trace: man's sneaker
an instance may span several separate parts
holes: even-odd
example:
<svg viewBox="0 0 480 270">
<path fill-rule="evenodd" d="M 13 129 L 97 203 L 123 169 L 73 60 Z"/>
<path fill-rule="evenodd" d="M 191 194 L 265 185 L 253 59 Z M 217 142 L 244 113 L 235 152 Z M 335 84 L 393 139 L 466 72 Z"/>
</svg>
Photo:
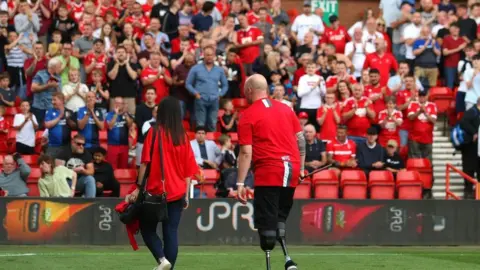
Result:
<svg viewBox="0 0 480 270">
<path fill-rule="evenodd" d="M 166 259 L 164 259 L 160 265 L 155 269 L 158 270 L 170 270 L 172 266 L 170 262 Z M 294 269 L 296 269 L 295 267 Z"/>
<path fill-rule="evenodd" d="M 290 261 L 286 262 L 285 266 L 285 270 L 297 270 L 298 268 L 297 269 L 297 264 L 295 264 L 292 260 L 288 260 Z"/>
</svg>

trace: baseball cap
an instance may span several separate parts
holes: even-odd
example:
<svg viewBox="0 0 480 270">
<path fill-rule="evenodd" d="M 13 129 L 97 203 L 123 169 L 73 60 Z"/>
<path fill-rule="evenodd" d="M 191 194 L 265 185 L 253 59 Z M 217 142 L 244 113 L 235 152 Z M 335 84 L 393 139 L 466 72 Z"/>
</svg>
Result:
<svg viewBox="0 0 480 270">
<path fill-rule="evenodd" d="M 393 147 L 397 148 L 398 146 L 398 145 L 397 141 L 390 139 L 392 140 L 388 140 L 387 145 L 387 146 L 392 147 Z"/>
<path fill-rule="evenodd" d="M 308 114 L 305 112 L 301 112 L 298 114 L 298 118 L 301 119 L 308 119 Z"/>
<path fill-rule="evenodd" d="M 305 2 L 304 0 L 303 6 L 305 7 L 306 6 L 310 6 L 311 8 L 311 1 L 307 0 Z"/>
<path fill-rule="evenodd" d="M 371 128 L 368 128 L 367 133 L 367 135 L 377 135 L 378 133 L 377 128 L 373 127 L 369 127 Z"/>
<path fill-rule="evenodd" d="M 331 15 L 329 18 L 329 22 L 332 23 L 333 23 L 339 20 L 338 16 L 336 15 Z"/>
</svg>

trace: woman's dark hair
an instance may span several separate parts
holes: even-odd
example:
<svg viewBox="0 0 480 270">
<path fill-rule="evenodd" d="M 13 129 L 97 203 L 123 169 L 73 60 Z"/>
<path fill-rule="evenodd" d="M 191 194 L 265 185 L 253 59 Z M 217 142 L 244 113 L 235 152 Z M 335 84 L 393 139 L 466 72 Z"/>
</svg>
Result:
<svg viewBox="0 0 480 270">
<path fill-rule="evenodd" d="M 42 155 L 38 158 L 37 163 L 39 166 L 44 162 L 50 165 L 51 167 L 50 175 L 51 174 L 53 174 L 53 171 L 55 167 L 55 161 L 53 157 L 46 155 Z M 42 171 L 41 174 L 42 177 L 45 177 L 45 172 Z"/>
<path fill-rule="evenodd" d="M 157 110 L 156 129 L 157 131 L 160 128 L 164 129 L 165 133 L 169 136 L 174 145 L 177 146 L 186 143 L 186 134 L 182 122 L 181 113 L 181 109 L 179 101 L 173 97 L 165 97 L 160 103 Z"/>
</svg>

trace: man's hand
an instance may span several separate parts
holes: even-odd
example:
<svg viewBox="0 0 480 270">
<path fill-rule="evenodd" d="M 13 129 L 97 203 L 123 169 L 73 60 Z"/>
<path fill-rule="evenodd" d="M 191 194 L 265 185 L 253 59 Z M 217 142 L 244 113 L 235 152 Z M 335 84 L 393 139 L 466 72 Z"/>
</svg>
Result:
<svg viewBox="0 0 480 270">
<path fill-rule="evenodd" d="M 384 163 L 379 161 L 378 161 L 374 163 L 373 162 L 372 167 L 373 167 L 378 169 L 383 167 L 384 165 Z"/>
<path fill-rule="evenodd" d="M 73 171 L 79 174 L 83 174 L 85 172 L 85 168 L 82 166 L 81 166 L 74 168 Z"/>
<path fill-rule="evenodd" d="M 301 182 L 304 181 L 304 177 L 305 175 L 304 170 L 300 170 L 300 177 L 299 181 Z"/>
<path fill-rule="evenodd" d="M 49 89 L 50 88 L 58 88 L 59 85 L 57 81 L 51 80 L 53 81 L 49 81 L 47 84 Z"/>
<path fill-rule="evenodd" d="M 117 116 L 119 113 L 119 108 L 117 107 L 114 108 L 114 112 Z"/>
<path fill-rule="evenodd" d="M 245 205 L 247 202 L 247 200 L 246 189 L 244 185 L 238 185 L 237 188 L 237 198 L 239 202 Z"/>
<path fill-rule="evenodd" d="M 474 142 L 477 141 L 478 137 L 478 134 L 474 134 L 473 136 L 473 140 Z"/>
<path fill-rule="evenodd" d="M 183 205 L 183 209 L 185 209 L 183 210 L 188 209 L 189 205 L 189 199 L 188 198 L 184 198 Z"/>
<path fill-rule="evenodd" d="M 195 96 L 196 99 L 200 99 L 201 97 L 202 96 L 198 93 L 196 93 Z"/>
<path fill-rule="evenodd" d="M 97 189 L 102 189 L 103 188 L 103 184 L 100 182 L 96 182 L 96 185 Z"/>
<path fill-rule="evenodd" d="M 355 159 L 351 159 L 346 162 L 346 166 L 349 167 L 353 168 L 357 167 L 357 161 Z"/>
</svg>

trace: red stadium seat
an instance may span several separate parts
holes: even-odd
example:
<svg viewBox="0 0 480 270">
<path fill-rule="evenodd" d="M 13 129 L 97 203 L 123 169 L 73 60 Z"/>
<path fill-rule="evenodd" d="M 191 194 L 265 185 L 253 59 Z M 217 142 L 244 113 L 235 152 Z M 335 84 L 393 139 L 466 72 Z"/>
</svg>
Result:
<svg viewBox="0 0 480 270">
<path fill-rule="evenodd" d="M 6 107 L 5 110 L 5 116 L 13 116 L 21 111 L 16 107 Z"/>
<path fill-rule="evenodd" d="M 393 176 L 392 172 L 388 171 L 370 171 L 369 176 L 370 198 L 373 199 L 395 199 L 395 185 Z"/>
<path fill-rule="evenodd" d="M 207 132 L 206 137 L 207 140 L 217 141 L 220 136 L 222 135 L 221 132 Z"/>
<path fill-rule="evenodd" d="M 200 190 L 201 194 L 205 193 L 208 199 L 209 198 L 216 198 L 216 190 L 214 184 L 215 183 L 206 183 L 208 182 L 200 184 Z"/>
<path fill-rule="evenodd" d="M 217 181 L 220 177 L 220 175 L 218 171 L 214 169 L 204 169 L 203 171 L 203 175 L 206 183 L 216 183 Z"/>
<path fill-rule="evenodd" d="M 31 170 L 30 174 L 28 178 L 28 182 L 33 182 L 37 183 L 39 178 L 41 177 L 41 172 L 40 168 L 31 168 Z"/>
<path fill-rule="evenodd" d="M 38 182 L 27 182 L 27 186 L 29 189 L 28 196 L 31 197 L 40 197 L 39 187 L 38 186 Z"/>
<path fill-rule="evenodd" d="M 314 198 L 319 199 L 337 199 L 339 196 L 339 182 L 337 176 L 335 172 L 331 170 L 325 170 L 320 172 L 313 175 L 312 180 L 313 184 Z"/>
<path fill-rule="evenodd" d="M 413 171 L 417 171 L 425 189 L 431 189 L 433 184 L 432 177 L 433 179 L 433 169 L 429 159 L 425 158 L 409 158 L 407 161 L 406 169 L 409 170 Z"/>
<path fill-rule="evenodd" d="M 418 172 L 414 171 L 401 171 L 397 173 L 397 186 L 396 184 L 399 199 L 408 199 L 412 200 L 417 199 L 422 199 L 422 183 L 419 176 Z"/>
<path fill-rule="evenodd" d="M 446 113 L 450 106 L 451 101 L 454 100 L 453 91 L 451 90 L 447 87 L 433 87 L 429 89 L 429 99 L 436 104 L 438 114 Z"/>
<path fill-rule="evenodd" d="M 311 186 L 309 182 L 303 182 L 298 184 L 295 190 L 294 199 L 310 199 L 311 197 Z"/>
<path fill-rule="evenodd" d="M 341 174 L 341 186 L 343 190 L 343 199 L 367 199 L 367 182 L 366 177 L 364 172 L 360 170 L 344 170 Z"/>
<path fill-rule="evenodd" d="M 235 109 L 243 109 L 248 107 L 249 105 L 246 99 L 244 98 L 234 98 L 233 100 L 232 98 L 232 103 Z"/>
<path fill-rule="evenodd" d="M 117 169 L 115 170 L 114 171 L 114 175 L 118 182 L 123 183 L 134 183 L 137 179 L 137 171 L 134 169 Z"/>
<path fill-rule="evenodd" d="M 8 134 L 7 141 L 8 151 L 9 153 L 13 153 L 16 152 L 16 133 L 17 133 L 14 129 L 10 129 Z"/>
<path fill-rule="evenodd" d="M 22 155 L 22 159 L 26 162 L 25 163 L 31 167 L 38 167 L 37 163 L 39 155 Z"/>
<path fill-rule="evenodd" d="M 237 144 L 238 142 L 238 133 L 232 132 L 227 134 L 230 136 L 232 144 Z"/>
</svg>

